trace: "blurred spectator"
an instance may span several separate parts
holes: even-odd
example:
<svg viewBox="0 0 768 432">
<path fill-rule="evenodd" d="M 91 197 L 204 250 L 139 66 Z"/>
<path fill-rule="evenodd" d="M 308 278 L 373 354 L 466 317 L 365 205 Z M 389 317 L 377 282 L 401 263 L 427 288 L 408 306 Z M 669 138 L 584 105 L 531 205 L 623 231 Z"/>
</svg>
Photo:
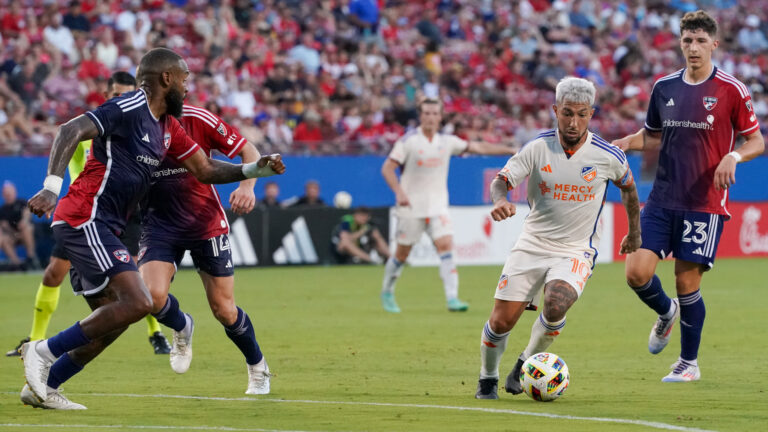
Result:
<svg viewBox="0 0 768 432">
<path fill-rule="evenodd" d="M 377 1 L 373 0 L 353 0 L 349 2 L 349 11 L 348 18 L 352 24 L 356 26 L 364 36 L 368 36 L 376 33 L 378 29 L 379 13 L 379 6 Z"/>
<path fill-rule="evenodd" d="M 295 129 L 293 139 L 293 141 L 311 151 L 318 150 L 320 144 L 324 139 L 323 133 L 320 126 L 320 116 L 315 110 L 310 110 L 305 113 L 302 121 Z"/>
<path fill-rule="evenodd" d="M 75 50 L 75 41 L 70 29 L 62 25 L 62 17 L 60 13 L 55 13 L 50 19 L 49 25 L 44 28 L 43 33 L 45 40 L 54 47 L 61 53 L 65 55 L 72 61 L 77 61 L 77 56 Z"/>
<path fill-rule="evenodd" d="M 2 189 L 2 195 L 4 203 L 0 208 L 0 246 L 10 261 L 14 265 L 20 265 L 22 264 L 15 250 L 16 245 L 23 244 L 27 253 L 27 263 L 29 267 L 36 269 L 40 269 L 40 264 L 35 252 L 34 233 L 34 227 L 31 221 L 31 214 L 27 208 L 27 201 L 18 197 L 15 185 L 9 181 L 4 181 Z"/>
<path fill-rule="evenodd" d="M 63 16 L 62 24 L 71 31 L 78 31 L 86 33 L 90 32 L 91 28 L 90 22 L 82 11 L 81 3 L 78 1 L 71 1 L 67 14 Z"/>
<path fill-rule="evenodd" d="M 310 180 L 305 183 L 305 194 L 297 199 L 297 200 L 290 205 L 292 207 L 299 207 L 303 206 L 316 207 L 322 207 L 327 206 L 321 197 L 320 199 L 320 186 L 318 182 L 314 180 Z"/>
<path fill-rule="evenodd" d="M 114 42 L 112 29 L 108 27 L 104 27 L 100 31 L 99 41 L 96 45 L 96 57 L 100 63 L 101 63 L 111 70 L 115 67 L 119 54 L 118 46 Z"/>
<path fill-rule="evenodd" d="M 303 33 L 301 39 L 301 43 L 292 48 L 288 53 L 289 57 L 303 66 L 304 70 L 308 73 L 315 75 L 320 67 L 320 56 L 318 52 L 315 48 L 315 43 L 313 35 L 310 33 Z"/>
<path fill-rule="evenodd" d="M 272 181 L 270 181 L 265 184 L 264 189 L 264 196 L 260 202 L 260 206 L 267 208 L 275 208 L 282 207 L 278 198 L 279 194 L 279 188 L 278 184 Z"/>
<path fill-rule="evenodd" d="M 331 251 L 337 263 L 341 264 L 354 263 L 380 263 L 389 259 L 389 247 L 377 225 L 371 219 L 371 211 L 365 207 L 357 207 L 353 213 L 342 217 L 340 222 L 334 229 L 331 235 Z"/>
<path fill-rule="evenodd" d="M 768 49 L 768 41 L 765 34 L 760 29 L 760 18 L 754 14 L 750 14 L 745 20 L 745 25 L 738 33 L 738 41 L 740 46 L 746 51 L 750 53 L 756 53 Z"/>
</svg>

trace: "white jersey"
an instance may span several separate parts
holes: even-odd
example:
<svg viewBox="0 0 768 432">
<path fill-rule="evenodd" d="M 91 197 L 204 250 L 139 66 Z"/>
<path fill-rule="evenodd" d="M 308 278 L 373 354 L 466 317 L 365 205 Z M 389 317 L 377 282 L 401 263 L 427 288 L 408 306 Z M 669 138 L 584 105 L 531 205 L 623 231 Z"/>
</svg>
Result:
<svg viewBox="0 0 768 432">
<path fill-rule="evenodd" d="M 402 168 L 400 183 L 410 202 L 410 207 L 397 207 L 397 217 L 412 217 L 423 218 L 447 215 L 449 202 L 448 198 L 447 181 L 450 157 L 466 151 L 469 143 L 453 135 L 449 135 L 436 133 L 430 142 L 419 127 L 415 130 L 401 137 L 394 146 L 388 157 L 401 164 Z"/>
<path fill-rule="evenodd" d="M 577 251 L 593 262 L 598 252 L 596 247 L 599 242 L 598 222 L 603 207 L 608 181 L 612 181 L 620 188 L 632 186 L 633 180 L 624 152 L 596 135 L 589 132 L 584 144 L 569 158 L 560 144 L 557 132 L 553 130 L 542 134 L 522 148 L 521 152 L 510 158 L 498 175 L 505 179 L 509 187 L 516 187 L 528 176 L 527 196 L 531 210 L 524 223 L 522 235 L 518 241 L 552 252 Z"/>
</svg>

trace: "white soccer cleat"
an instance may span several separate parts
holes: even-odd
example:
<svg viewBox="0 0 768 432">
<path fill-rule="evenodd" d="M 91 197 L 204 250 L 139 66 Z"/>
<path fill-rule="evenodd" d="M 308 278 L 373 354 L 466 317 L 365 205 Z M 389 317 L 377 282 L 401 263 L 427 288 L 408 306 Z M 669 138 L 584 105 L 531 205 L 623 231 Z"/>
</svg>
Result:
<svg viewBox="0 0 768 432">
<path fill-rule="evenodd" d="M 84 410 L 88 409 L 84 405 L 73 402 L 60 393 L 58 389 L 48 388 L 47 398 L 41 402 L 26 383 L 21 392 L 21 400 L 25 405 L 29 405 L 36 408 L 66 410 Z"/>
<path fill-rule="evenodd" d="M 173 371 L 179 374 L 186 373 L 190 366 L 192 358 L 192 338 L 194 331 L 194 323 L 192 318 L 189 314 L 185 314 L 189 319 L 187 326 L 179 332 L 173 330 L 173 346 L 170 353 L 170 364 Z"/>
<path fill-rule="evenodd" d="M 264 357 L 260 362 L 254 365 L 248 365 L 248 376 L 249 380 L 248 387 L 245 394 L 254 395 L 262 395 L 270 393 L 270 379 L 271 375 L 267 364 Z"/>
<path fill-rule="evenodd" d="M 38 340 L 26 343 L 21 347 L 21 356 L 23 360 L 25 371 L 25 379 L 32 393 L 36 396 L 39 401 L 44 401 L 47 396 L 47 382 L 50 369 L 52 363 L 42 357 L 36 350 L 37 345 L 43 341 Z"/>
<path fill-rule="evenodd" d="M 672 299 L 672 303 L 675 309 L 673 316 L 669 319 L 658 318 L 652 329 L 649 338 L 648 347 L 650 354 L 658 354 L 665 348 L 669 341 L 672 329 L 675 323 L 678 319 L 680 315 L 680 308 L 678 298 Z"/>
<path fill-rule="evenodd" d="M 697 364 L 692 364 L 681 359 L 680 359 L 672 365 L 672 371 L 666 376 L 662 378 L 662 382 L 690 382 L 699 380 L 701 376 L 699 368 Z"/>
</svg>

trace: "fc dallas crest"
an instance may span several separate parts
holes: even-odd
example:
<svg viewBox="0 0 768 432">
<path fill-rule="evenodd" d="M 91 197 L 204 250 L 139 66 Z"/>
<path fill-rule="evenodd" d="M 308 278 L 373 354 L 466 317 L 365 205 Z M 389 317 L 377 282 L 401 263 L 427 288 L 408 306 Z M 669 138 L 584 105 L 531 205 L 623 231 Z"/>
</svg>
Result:
<svg viewBox="0 0 768 432">
<path fill-rule="evenodd" d="M 705 109 L 709 111 L 713 109 L 716 104 L 718 100 L 716 97 L 709 96 L 705 96 L 704 98 L 703 96 L 703 104 L 705 108 Z"/>
<path fill-rule="evenodd" d="M 124 249 L 114 250 L 113 254 L 118 260 L 124 263 L 128 263 L 131 259 L 130 255 L 128 251 Z"/>
</svg>

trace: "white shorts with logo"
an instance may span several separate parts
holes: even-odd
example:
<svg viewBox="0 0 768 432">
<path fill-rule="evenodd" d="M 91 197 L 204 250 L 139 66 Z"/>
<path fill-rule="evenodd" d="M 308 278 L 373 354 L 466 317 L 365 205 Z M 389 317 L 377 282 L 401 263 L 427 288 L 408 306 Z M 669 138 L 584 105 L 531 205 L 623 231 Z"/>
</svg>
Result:
<svg viewBox="0 0 768 432">
<path fill-rule="evenodd" d="M 563 280 L 572 286 L 580 298 L 587 281 L 592 273 L 592 262 L 585 258 L 583 251 L 575 251 L 571 254 L 566 251 L 561 251 L 556 254 L 540 250 L 533 250 L 529 247 L 520 248 L 516 246 L 510 253 L 504 265 L 494 297 L 501 300 L 529 302 L 532 307 L 537 307 L 540 299 L 543 286 L 553 280 Z"/>
<path fill-rule="evenodd" d="M 453 235 L 453 226 L 450 218 L 447 214 L 434 217 L 421 218 L 415 217 L 397 217 L 396 242 L 399 244 L 409 246 L 416 244 L 419 240 L 424 232 L 433 240 L 438 239 L 447 235 Z"/>
</svg>

